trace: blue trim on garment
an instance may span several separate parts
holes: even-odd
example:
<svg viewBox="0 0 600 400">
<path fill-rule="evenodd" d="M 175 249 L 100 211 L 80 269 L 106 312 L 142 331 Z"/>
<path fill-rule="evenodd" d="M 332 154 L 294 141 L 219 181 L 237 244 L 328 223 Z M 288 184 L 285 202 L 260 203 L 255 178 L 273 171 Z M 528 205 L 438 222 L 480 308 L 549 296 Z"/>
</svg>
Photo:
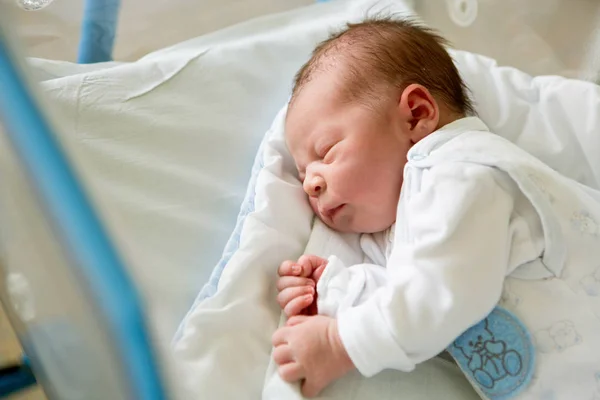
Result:
<svg viewBox="0 0 600 400">
<path fill-rule="evenodd" d="M 523 391 L 531 381 L 535 367 L 535 348 L 531 337 L 527 329 L 515 315 L 500 307 L 496 307 L 487 318 L 470 328 L 450 345 L 448 350 L 470 382 L 482 394 L 491 400 L 504 400 L 513 398 Z"/>
<path fill-rule="evenodd" d="M 114 45 L 120 4 L 120 0 L 85 0 L 84 11 L 79 47 L 78 58 L 77 62 L 82 64 L 112 61 L 112 53 Z"/>
<path fill-rule="evenodd" d="M 106 326 L 117 349 L 116 353 L 120 358 L 123 372 L 133 398 L 143 400 L 161 400 L 167 398 L 158 367 L 158 363 L 147 327 L 140 298 L 123 265 L 61 150 L 50 127 L 28 87 L 10 48 L 3 29 L 6 25 L 0 24 L 0 116 L 9 138 L 17 153 L 53 224 L 55 231 L 74 261 L 72 267 L 77 269 L 74 273 L 82 279 L 99 312 L 98 316 Z"/>
</svg>

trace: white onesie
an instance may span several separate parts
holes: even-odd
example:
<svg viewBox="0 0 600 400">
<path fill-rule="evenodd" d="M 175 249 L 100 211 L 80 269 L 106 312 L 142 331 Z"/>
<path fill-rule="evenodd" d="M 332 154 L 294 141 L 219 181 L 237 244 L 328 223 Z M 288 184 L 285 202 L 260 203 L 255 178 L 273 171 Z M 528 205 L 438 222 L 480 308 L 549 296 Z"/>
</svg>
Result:
<svg viewBox="0 0 600 400">
<path fill-rule="evenodd" d="M 319 313 L 336 317 L 342 342 L 358 370 L 367 378 L 387 368 L 410 371 L 418 364 L 439 354 L 467 329 L 486 317 L 499 302 L 523 322 L 534 338 L 537 360 L 533 380 L 519 398 L 600 399 L 600 224 L 600 193 L 562 176 L 510 142 L 489 132 L 482 120 L 472 117 L 453 122 L 415 144 L 409 152 L 395 228 L 383 233 L 362 236 L 361 245 L 369 257 L 365 264 L 346 266 L 333 255 L 317 286 Z"/>
</svg>

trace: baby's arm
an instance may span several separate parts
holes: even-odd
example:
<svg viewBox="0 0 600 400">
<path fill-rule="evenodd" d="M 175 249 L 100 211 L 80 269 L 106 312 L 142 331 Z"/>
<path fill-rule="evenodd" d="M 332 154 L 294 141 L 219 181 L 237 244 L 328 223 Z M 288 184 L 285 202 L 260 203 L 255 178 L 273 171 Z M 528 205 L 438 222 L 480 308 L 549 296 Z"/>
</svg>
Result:
<svg viewBox="0 0 600 400">
<path fill-rule="evenodd" d="M 381 233 L 361 235 L 360 245 L 366 257 L 364 263 L 350 267 L 346 267 L 340 258 L 334 255 L 329 257 L 326 270 L 322 274 L 317 286 L 318 298 L 318 314 L 336 318 L 339 311 L 361 304 L 366 300 L 380 287 L 385 285 L 387 281 L 386 256 L 391 248 L 390 237 L 391 231 L 379 232 Z"/>
<path fill-rule="evenodd" d="M 318 314 L 333 317 L 337 317 L 338 313 L 355 306 L 361 304 L 367 300 L 375 293 L 378 288 L 385 286 L 388 279 L 388 274 L 386 268 L 375 264 L 359 264 L 347 267 L 337 256 L 332 256 L 328 258 L 328 263 L 317 285 L 317 294 L 318 292 L 317 304 Z"/>
<path fill-rule="evenodd" d="M 371 376 L 387 368 L 409 371 L 417 364 L 437 355 L 464 331 L 485 317 L 499 301 L 506 272 L 509 249 L 509 225 L 513 208 L 513 198 L 496 182 L 494 169 L 476 165 L 460 165 L 456 164 L 426 171 L 419 192 L 400 203 L 395 243 L 386 270 L 371 264 L 356 265 L 347 268 L 331 258 L 318 286 L 320 311 L 335 316 L 337 311 L 339 336 L 354 365 L 364 376 Z M 336 302 L 326 303 L 332 289 L 339 291 Z"/>
</svg>

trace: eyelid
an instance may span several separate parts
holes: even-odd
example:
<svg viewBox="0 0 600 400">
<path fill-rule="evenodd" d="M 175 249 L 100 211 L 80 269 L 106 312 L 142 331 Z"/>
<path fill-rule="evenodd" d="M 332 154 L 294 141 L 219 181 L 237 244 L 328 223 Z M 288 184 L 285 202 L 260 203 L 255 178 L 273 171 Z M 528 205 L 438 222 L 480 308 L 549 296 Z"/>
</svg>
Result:
<svg viewBox="0 0 600 400">
<path fill-rule="evenodd" d="M 333 148 L 336 147 L 339 142 L 340 141 L 336 141 L 328 148 L 326 153 L 324 154 L 323 159 L 326 163 L 330 163 L 327 161 L 332 159 L 330 158 L 334 156 L 329 157 Z"/>
<path fill-rule="evenodd" d="M 324 158 L 329 152 L 338 142 L 336 141 L 330 144 L 319 152 L 318 155 L 320 158 Z"/>
</svg>

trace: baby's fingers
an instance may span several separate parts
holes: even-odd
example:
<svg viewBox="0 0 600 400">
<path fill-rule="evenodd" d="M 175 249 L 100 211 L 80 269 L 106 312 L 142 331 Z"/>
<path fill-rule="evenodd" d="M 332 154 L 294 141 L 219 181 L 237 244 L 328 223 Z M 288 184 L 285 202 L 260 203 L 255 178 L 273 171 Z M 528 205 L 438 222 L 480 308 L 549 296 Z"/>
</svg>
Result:
<svg viewBox="0 0 600 400">
<path fill-rule="evenodd" d="M 303 378 L 304 378 L 305 374 L 300 364 L 295 362 L 280 365 L 278 369 L 279 374 L 283 380 L 290 383 L 298 381 Z"/>
<path fill-rule="evenodd" d="M 302 266 L 298 265 L 296 262 L 289 260 L 288 261 L 284 261 L 280 266 L 278 270 L 278 275 L 282 277 L 285 276 L 300 276 L 304 275 Z"/>
<path fill-rule="evenodd" d="M 314 295 L 306 295 L 301 297 L 296 298 L 289 302 L 283 309 L 283 310 L 287 317 L 297 316 L 302 314 L 303 310 L 310 306 L 314 300 Z"/>
<path fill-rule="evenodd" d="M 313 279 L 293 276 L 283 276 L 277 280 L 276 286 L 278 291 L 282 291 L 287 288 L 296 287 L 302 287 L 309 286 L 314 287 L 315 283 Z"/>
<path fill-rule="evenodd" d="M 302 267 L 301 276 L 309 277 L 313 274 L 314 270 L 322 264 L 328 262 L 320 257 L 313 255 L 306 254 L 301 256 L 298 260 L 298 264 Z"/>
<path fill-rule="evenodd" d="M 294 287 L 285 289 L 279 293 L 277 300 L 280 306 L 288 317 L 300 314 L 302 310 L 309 306 L 314 301 L 314 288 L 310 287 Z"/>
<path fill-rule="evenodd" d="M 318 282 L 324 271 L 327 265 L 328 264 L 323 264 L 325 265 L 322 265 L 315 270 L 312 276 L 313 280 L 313 282 Z"/>
<path fill-rule="evenodd" d="M 273 355 L 273 359 L 278 365 L 282 365 L 293 362 L 294 358 L 291 349 L 289 345 L 285 344 L 286 345 L 281 345 L 274 348 L 272 355 Z"/>
</svg>

